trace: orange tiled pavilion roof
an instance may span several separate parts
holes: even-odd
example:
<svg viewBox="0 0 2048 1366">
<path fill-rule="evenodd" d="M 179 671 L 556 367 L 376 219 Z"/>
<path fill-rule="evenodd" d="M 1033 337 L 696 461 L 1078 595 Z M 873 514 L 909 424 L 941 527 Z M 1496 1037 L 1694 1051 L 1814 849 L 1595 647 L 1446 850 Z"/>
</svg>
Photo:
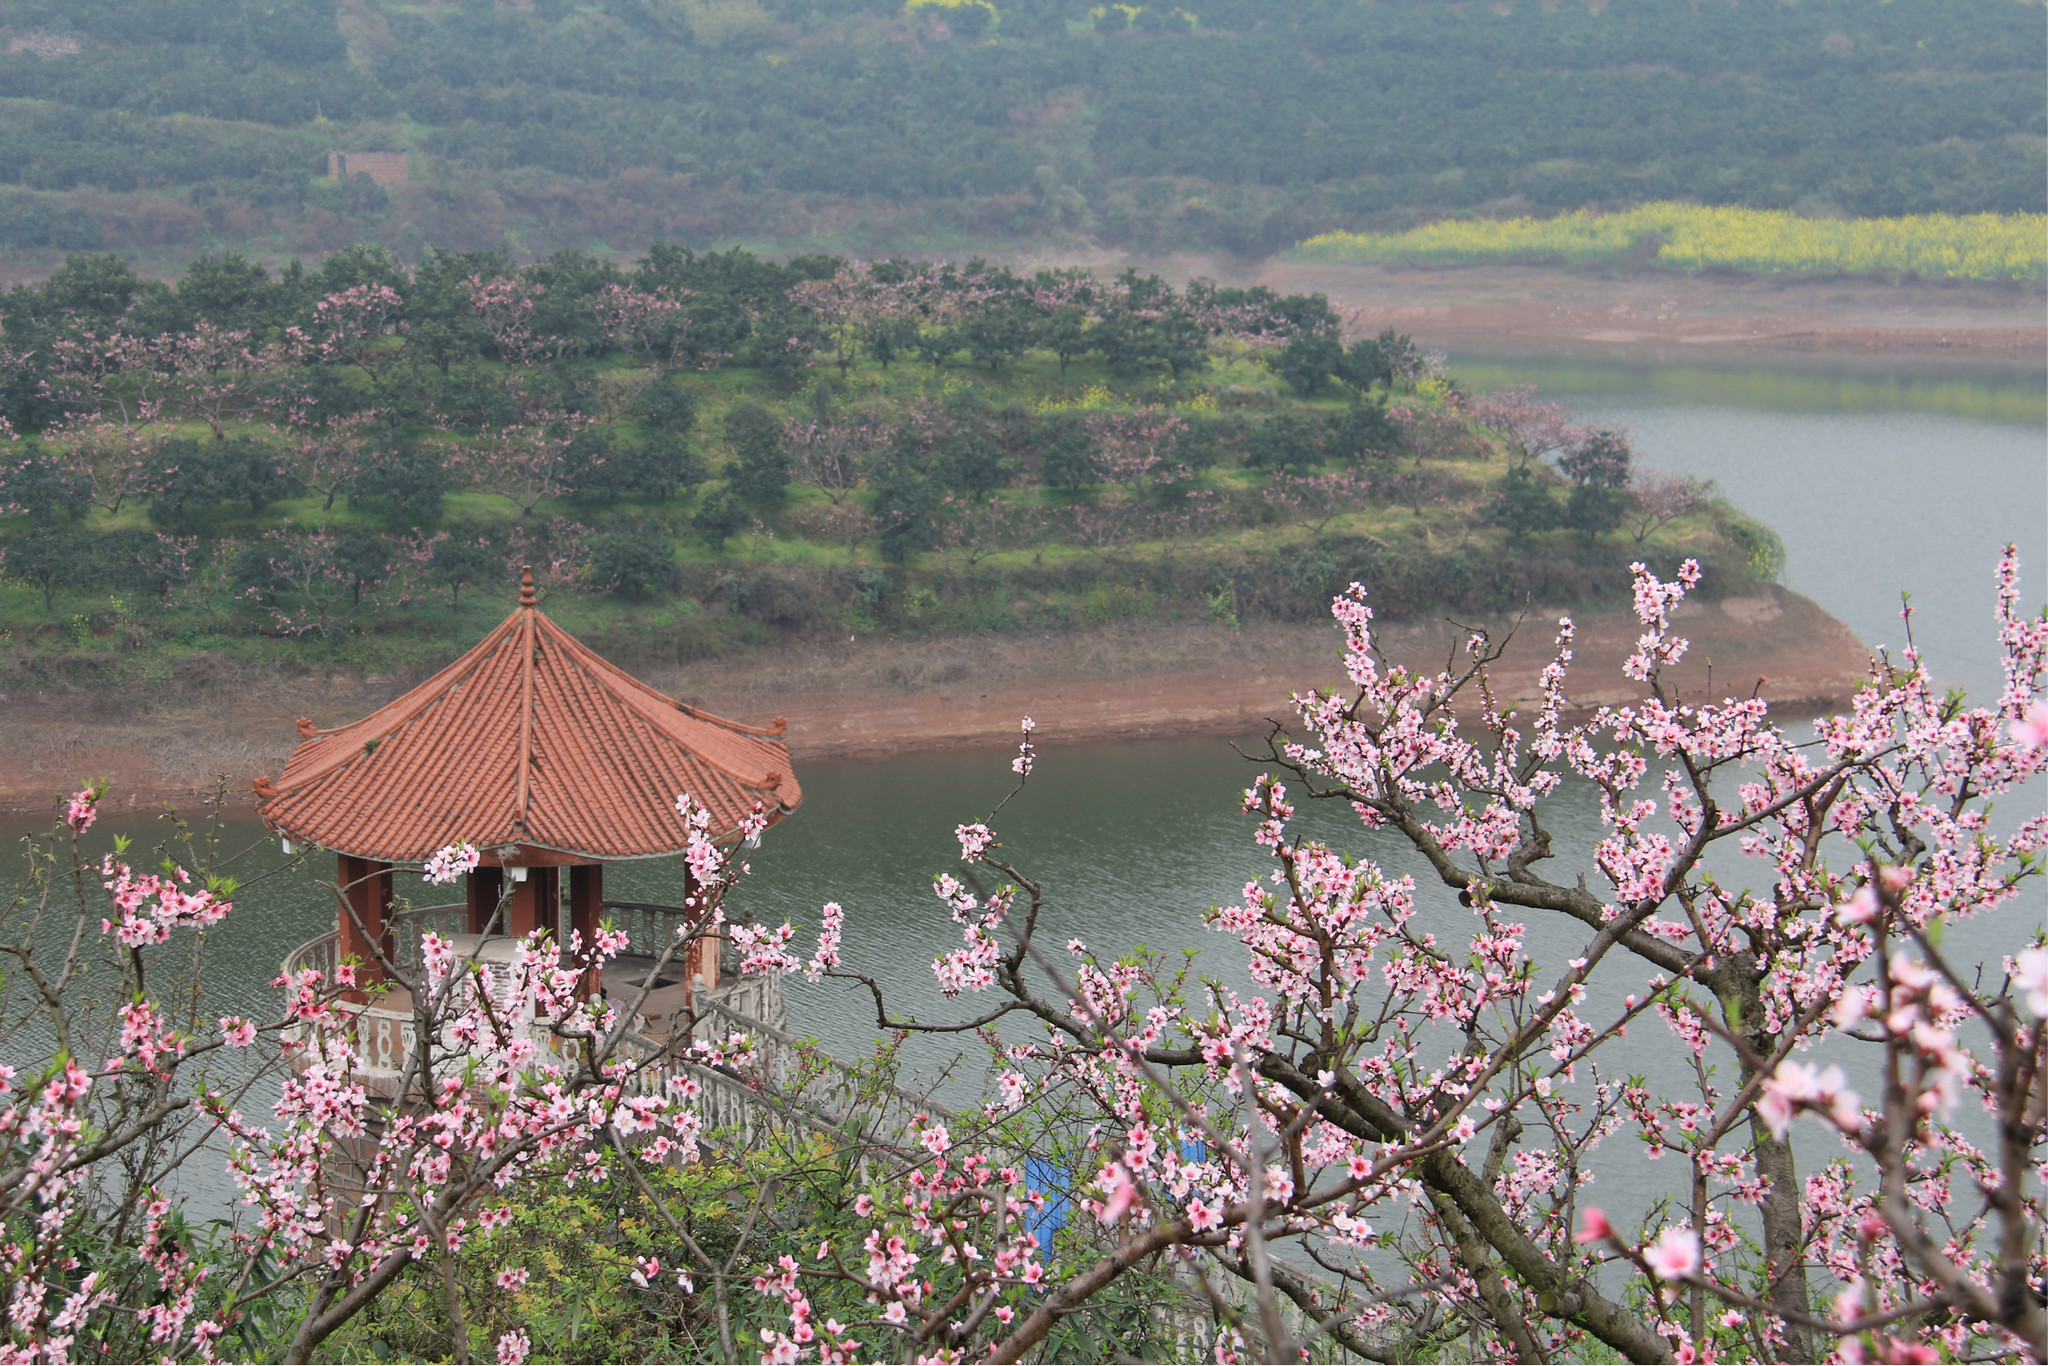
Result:
<svg viewBox="0 0 2048 1366">
<path fill-rule="evenodd" d="M 802 795 L 791 769 L 781 717 L 768 729 L 743 725 L 688 707 L 639 682 L 586 648 L 538 610 L 528 572 L 517 609 L 484 640 L 434 677 L 360 721 L 324 731 L 301 719 L 301 741 L 278 780 L 256 779 L 260 816 L 271 829 L 296 841 L 383 862 L 420 862 L 451 842 L 469 841 L 487 853 L 510 845 L 594 862 L 657 856 L 684 850 L 689 839 L 675 799 L 686 792 L 710 809 L 714 831 L 730 833 L 758 799 L 773 821 L 797 807 Z"/>
</svg>

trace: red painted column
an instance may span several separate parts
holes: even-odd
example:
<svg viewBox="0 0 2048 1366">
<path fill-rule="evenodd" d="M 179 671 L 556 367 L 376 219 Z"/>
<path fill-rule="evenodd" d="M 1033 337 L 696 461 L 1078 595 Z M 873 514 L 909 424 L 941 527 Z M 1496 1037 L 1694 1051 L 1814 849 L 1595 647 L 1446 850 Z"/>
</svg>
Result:
<svg viewBox="0 0 2048 1366">
<path fill-rule="evenodd" d="M 530 876 L 541 884 L 536 888 L 536 903 L 537 927 L 545 929 L 558 944 L 563 938 L 563 869 L 559 867 L 536 867 Z"/>
<path fill-rule="evenodd" d="M 688 950 L 684 964 L 684 975 L 693 996 L 697 989 L 709 990 L 719 986 L 719 964 L 722 941 L 715 937 L 707 936 L 694 941 Z M 696 885 L 686 868 L 683 873 L 685 904 L 695 894 Z M 694 909 L 689 914 L 688 923 L 694 928 L 700 925 L 705 918 L 702 909 Z"/>
<path fill-rule="evenodd" d="M 571 866 L 569 882 L 569 929 L 578 937 L 582 952 L 587 955 L 593 951 L 597 931 L 602 919 L 603 867 L 600 863 Z M 602 968 L 593 968 L 586 985 L 586 995 L 594 996 L 602 992 Z M 566 948 L 567 935 L 563 937 Z"/>
<path fill-rule="evenodd" d="M 517 937 L 529 933 L 536 924 L 536 896 L 537 884 L 533 869 L 526 869 L 527 876 L 523 879 L 515 879 L 510 885 L 510 898 L 506 905 L 501 932 Z"/>
<path fill-rule="evenodd" d="M 394 871 L 391 864 L 379 864 L 371 883 L 373 889 L 379 927 L 378 936 L 381 949 L 386 958 L 396 960 L 395 928 L 393 918 L 393 908 L 396 900 Z"/>
<path fill-rule="evenodd" d="M 514 936 L 522 936 L 543 928 L 558 934 L 560 888 L 558 868 L 544 866 L 533 866 L 526 869 L 526 878 L 513 884 L 511 901 L 507 908 L 505 932 Z"/>
<path fill-rule="evenodd" d="M 478 867 L 469 874 L 467 883 L 468 929 L 471 934 L 482 934 L 497 910 L 503 887 L 503 870 L 496 867 Z"/>
<path fill-rule="evenodd" d="M 384 980 L 374 945 L 389 951 L 388 913 L 393 897 L 393 877 L 390 865 L 345 854 L 337 855 L 338 880 L 342 894 L 338 908 L 339 960 L 356 960 L 359 983 L 365 986 Z"/>
</svg>

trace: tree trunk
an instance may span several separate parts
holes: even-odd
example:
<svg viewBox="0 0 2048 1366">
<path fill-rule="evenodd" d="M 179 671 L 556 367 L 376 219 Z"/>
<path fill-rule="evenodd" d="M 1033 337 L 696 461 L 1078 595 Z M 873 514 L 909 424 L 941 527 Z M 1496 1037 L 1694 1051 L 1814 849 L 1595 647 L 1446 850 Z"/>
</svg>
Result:
<svg viewBox="0 0 2048 1366">
<path fill-rule="evenodd" d="M 1769 1182 L 1769 1190 L 1761 1204 L 1765 1249 L 1772 1266 L 1771 1303 L 1781 1315 L 1812 1313 L 1804 1247 L 1805 1239 L 1801 1215 L 1801 1193 L 1791 1144 L 1772 1137 L 1764 1124 L 1752 1114 L 1753 1150 L 1758 1175 Z M 1817 1361 L 1810 1328 L 1787 1317 L 1784 1322 L 1786 1362 Z"/>
<path fill-rule="evenodd" d="M 1752 1108 L 1750 1116 L 1753 1157 L 1758 1177 L 1769 1184 L 1760 1211 L 1764 1228 L 1764 1249 L 1771 1266 L 1770 1301 L 1780 1315 L 1812 1313 L 1806 1263 L 1801 1190 L 1791 1144 L 1773 1136 Z M 1724 1019 L 1743 1034 L 1752 1054 L 1768 1059 L 1781 1042 L 1763 1029 L 1764 1012 L 1760 990 L 1760 975 L 1746 953 L 1728 967 L 1736 981 L 1735 1012 L 1729 1011 L 1724 998 Z M 1785 1362 L 1817 1361 L 1811 1329 L 1790 1318 L 1783 1318 Z M 1740 1073 L 1745 1087 L 1754 1076 L 1756 1069 L 1745 1062 Z"/>
</svg>

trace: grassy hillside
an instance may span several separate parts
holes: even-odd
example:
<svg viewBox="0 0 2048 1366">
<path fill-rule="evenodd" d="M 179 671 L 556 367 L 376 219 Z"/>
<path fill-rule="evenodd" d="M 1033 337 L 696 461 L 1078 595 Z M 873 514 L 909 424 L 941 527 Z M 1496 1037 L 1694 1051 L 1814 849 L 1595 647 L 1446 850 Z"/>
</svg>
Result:
<svg viewBox="0 0 2048 1366">
<path fill-rule="evenodd" d="M 12 427 L 0 487 L 0 689 L 172 683 L 222 657 L 297 671 L 418 672 L 446 661 L 504 611 L 520 564 L 532 564 L 563 622 L 628 665 L 717 657 L 786 637 L 1046 630 L 1139 617 L 1223 622 L 1314 619 L 1348 581 L 1365 580 L 1386 615 L 1600 601 L 1627 590 L 1629 561 L 1703 560 L 1711 593 L 1741 589 L 1775 572 L 1776 538 L 1699 487 L 1635 468 L 1624 434 L 1586 429 L 1525 393 L 1468 395 L 1399 335 L 1346 343 L 1324 299 L 1156 281 L 803 258 L 787 264 L 658 248 L 631 274 L 568 251 L 520 270 L 498 256 L 433 257 L 414 272 L 360 248 L 277 279 L 236 261 L 204 261 L 174 287 L 141 280 L 115 257 L 73 258 L 46 283 L 1 297 L 0 407 Z"/>
<path fill-rule="evenodd" d="M 1447 5 L 1428 0 L 1210 0 L 1186 7 L 1092 6 L 1085 0 L 461 0 L 0 0 L 0 248 L 18 271 L 50 266 L 65 250 L 121 250 L 162 268 L 225 247 L 277 259 L 376 240 L 412 260 L 425 244 L 541 255 L 563 246 L 633 251 L 656 239 L 866 250 L 1060 242 L 1263 254 L 1322 232 L 1397 231 L 1446 212 L 1539 214 L 1667 199 L 1826 214 L 2040 212 L 2044 206 L 2044 10 L 2018 0 L 1809 0 L 1801 2 Z M 409 184 L 325 180 L 328 147 L 410 153 Z"/>
</svg>

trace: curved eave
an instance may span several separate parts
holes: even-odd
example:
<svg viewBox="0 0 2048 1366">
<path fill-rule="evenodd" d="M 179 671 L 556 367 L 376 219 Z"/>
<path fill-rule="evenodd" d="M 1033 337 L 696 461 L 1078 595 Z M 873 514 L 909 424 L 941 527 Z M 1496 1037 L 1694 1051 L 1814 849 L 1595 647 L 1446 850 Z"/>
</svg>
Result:
<svg viewBox="0 0 2048 1366">
<path fill-rule="evenodd" d="M 424 864 L 440 847 L 415 854 L 369 851 L 327 844 L 316 837 L 306 835 L 270 818 L 259 807 L 257 815 L 272 833 L 305 849 L 318 849 L 396 866 Z M 675 857 L 687 852 L 687 846 L 628 853 L 599 853 L 557 846 L 522 838 L 517 842 L 521 847 L 558 855 L 573 862 L 600 864 L 631 862 Z M 779 803 L 767 809 L 767 826 L 772 828 L 801 805 L 801 798 L 797 802 L 786 805 Z M 729 846 L 738 843 L 742 835 L 739 827 L 735 826 L 712 836 L 714 844 Z M 481 866 L 504 866 L 496 862 L 486 862 Z"/>
<path fill-rule="evenodd" d="M 561 859 L 604 862 L 672 856 L 688 847 L 689 831 L 672 804 L 687 792 L 707 808 L 728 841 L 757 802 L 775 822 L 802 802 L 779 716 L 771 727 L 754 727 L 703 712 L 661 694 L 592 652 L 537 610 L 528 592 L 518 610 L 455 661 L 425 682 L 359 721 L 323 730 L 301 720 L 301 741 L 276 783 L 257 779 L 258 814 L 268 828 L 296 842 L 394 864 L 417 863 L 456 841 L 491 849 L 515 845 Z"/>
</svg>

